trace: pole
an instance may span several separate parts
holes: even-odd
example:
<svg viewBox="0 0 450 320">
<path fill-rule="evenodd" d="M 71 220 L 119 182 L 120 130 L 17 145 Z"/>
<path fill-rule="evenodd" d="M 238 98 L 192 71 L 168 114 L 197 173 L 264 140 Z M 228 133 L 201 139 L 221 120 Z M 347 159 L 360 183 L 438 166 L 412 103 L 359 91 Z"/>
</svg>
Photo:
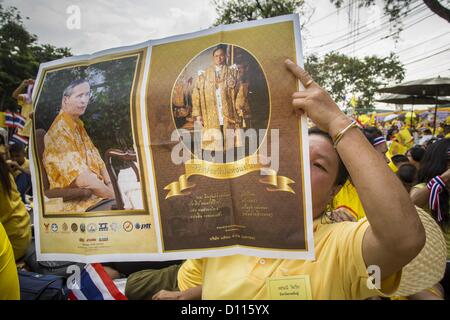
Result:
<svg viewBox="0 0 450 320">
<path fill-rule="evenodd" d="M 438 88 L 436 91 L 436 102 L 434 116 L 434 123 L 433 136 L 435 136 L 436 129 L 437 115 L 438 98 Z"/>
</svg>

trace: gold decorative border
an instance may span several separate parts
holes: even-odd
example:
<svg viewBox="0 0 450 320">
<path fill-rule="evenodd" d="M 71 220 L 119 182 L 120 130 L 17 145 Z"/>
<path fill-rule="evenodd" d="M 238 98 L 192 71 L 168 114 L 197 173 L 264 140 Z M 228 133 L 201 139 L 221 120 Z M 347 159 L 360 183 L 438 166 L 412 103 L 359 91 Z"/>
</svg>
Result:
<svg viewBox="0 0 450 320">
<path fill-rule="evenodd" d="M 161 216 L 156 178 L 153 153 L 150 146 L 149 150 L 152 163 L 152 170 L 154 181 L 152 187 L 155 189 L 156 201 L 158 212 L 157 212 L 159 219 L 160 237 L 159 235 L 162 247 L 162 252 L 186 252 L 186 250 L 194 252 L 202 251 L 205 252 L 213 250 L 232 248 L 246 248 L 254 250 L 267 251 L 273 251 L 273 249 L 266 249 L 254 246 L 240 245 L 239 244 L 226 246 L 212 247 L 197 249 L 187 249 L 165 250 L 164 239 L 162 233 Z M 308 239 L 308 234 L 306 216 L 306 193 L 304 176 L 302 175 L 301 183 L 302 201 L 300 204 L 303 209 L 303 229 L 305 249 L 281 249 L 277 248 L 276 251 L 291 252 L 309 252 Z M 298 122 L 298 129 L 300 148 L 299 147 L 300 165 L 300 169 L 302 173 L 304 169 L 302 134 L 302 128 L 301 119 Z M 263 71 L 266 81 L 268 87 L 270 104 L 270 111 L 269 120 L 267 128 L 270 128 L 271 115 L 272 109 L 272 101 L 270 85 L 263 67 L 259 60 L 251 52 Z M 291 25 L 291 31 L 292 41 L 296 41 L 294 29 L 295 27 L 294 21 L 286 21 L 284 22 L 274 23 L 273 26 L 287 23 Z M 151 65 L 150 67 L 147 81 L 146 96 L 146 103 L 147 101 L 150 84 L 150 77 Z M 148 109 L 148 105 L 145 112 L 146 116 L 146 124 L 149 129 Z M 208 46 L 189 61 L 189 63 L 200 54 L 213 46 Z M 151 145 L 151 139 L 150 130 L 148 130 L 148 136 L 149 142 Z M 172 87 L 170 104 L 170 108 L 172 105 L 172 101 L 173 87 Z M 259 26 L 249 28 L 245 28 L 244 30 L 255 29 L 261 27 Z M 187 39 L 179 40 L 179 42 L 194 40 L 195 39 Z M 227 44 L 237 46 L 243 48 L 241 45 L 227 43 Z M 298 92 L 299 88 L 298 83 L 296 83 L 296 89 Z M 297 61 L 294 53 L 293 61 Z M 204 37 L 209 37 L 214 35 L 205 35 Z M 224 42 L 216 42 L 219 44 Z M 164 44 L 165 43 L 157 45 L 159 46 Z M 293 50 L 296 50 L 295 45 Z M 245 50 L 250 53 L 248 49 Z M 178 79 L 180 75 L 176 78 Z M 176 128 L 175 123 L 174 126 Z"/>
<path fill-rule="evenodd" d="M 138 143 L 140 135 L 142 138 L 140 123 L 141 125 L 141 117 L 140 112 L 135 112 L 135 110 L 139 111 L 141 107 L 140 101 L 147 48 L 142 48 L 133 51 L 116 53 L 103 56 L 97 58 L 65 63 L 60 65 L 48 67 L 44 69 L 38 81 L 37 87 L 39 94 L 33 102 L 33 111 L 35 111 L 37 106 L 44 82 L 48 73 L 54 72 L 70 68 L 84 66 L 88 67 L 90 65 L 103 62 L 122 59 L 137 56 L 133 81 L 130 94 L 130 118 L 132 129 L 132 135 L 137 149 L 140 149 Z M 32 130 L 33 138 L 32 153 L 33 159 L 37 172 L 37 183 L 40 185 L 37 191 L 39 208 L 43 218 L 91 217 L 119 216 L 128 215 L 149 215 L 151 212 L 146 200 L 147 198 L 147 188 L 146 184 L 148 180 L 145 176 L 144 168 L 146 167 L 140 157 L 138 163 L 142 175 L 141 180 L 141 192 L 144 205 L 144 210 L 118 210 L 87 212 L 83 213 L 79 212 L 50 213 L 46 213 L 45 209 L 43 193 L 42 170 L 40 162 L 37 158 L 37 148 L 35 140 L 35 132 L 36 128 L 35 117 L 33 117 L 33 126 Z"/>
</svg>

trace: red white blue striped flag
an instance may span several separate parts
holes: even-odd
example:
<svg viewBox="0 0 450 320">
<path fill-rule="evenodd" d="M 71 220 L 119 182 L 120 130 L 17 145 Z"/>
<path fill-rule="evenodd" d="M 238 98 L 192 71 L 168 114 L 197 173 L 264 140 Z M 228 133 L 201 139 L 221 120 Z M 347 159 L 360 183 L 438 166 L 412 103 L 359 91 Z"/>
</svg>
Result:
<svg viewBox="0 0 450 320">
<path fill-rule="evenodd" d="M 73 283 L 72 288 L 69 292 L 68 296 L 68 300 L 128 300 L 125 295 L 121 293 L 113 281 L 106 272 L 101 264 L 97 263 L 87 264 L 79 277 L 81 278 L 77 288 Z"/>
<path fill-rule="evenodd" d="M 12 137 L 11 138 L 10 144 L 15 142 L 19 142 L 24 144 L 27 145 L 28 145 L 28 137 L 26 137 L 22 136 L 17 133 L 14 133 Z"/>
<path fill-rule="evenodd" d="M 19 113 L 14 113 L 14 117 L 13 121 L 14 127 L 17 127 L 23 129 L 25 125 L 26 121 L 26 119 Z"/>
<path fill-rule="evenodd" d="M 8 127 L 14 127 L 14 114 L 12 112 L 8 111 L 6 111 L 5 114 L 5 125 Z"/>
</svg>

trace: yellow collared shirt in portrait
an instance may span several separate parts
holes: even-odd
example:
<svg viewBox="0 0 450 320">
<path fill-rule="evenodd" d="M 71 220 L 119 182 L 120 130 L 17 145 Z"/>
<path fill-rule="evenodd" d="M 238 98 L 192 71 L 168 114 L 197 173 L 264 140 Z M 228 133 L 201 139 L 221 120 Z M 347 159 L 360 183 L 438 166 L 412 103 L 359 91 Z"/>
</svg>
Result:
<svg viewBox="0 0 450 320">
<path fill-rule="evenodd" d="M 82 172 L 87 169 L 96 174 L 99 179 L 102 179 L 101 171 L 105 165 L 96 147 L 95 147 L 87 133 L 81 120 L 75 120 L 66 113 L 61 111 L 46 134 L 44 139 L 45 149 L 43 158 L 43 162 L 48 178 L 50 185 L 50 189 L 69 187 Z M 90 198 L 83 200 L 65 201 L 63 204 L 63 212 L 83 212 L 91 206 L 102 200 L 93 194 Z"/>
</svg>

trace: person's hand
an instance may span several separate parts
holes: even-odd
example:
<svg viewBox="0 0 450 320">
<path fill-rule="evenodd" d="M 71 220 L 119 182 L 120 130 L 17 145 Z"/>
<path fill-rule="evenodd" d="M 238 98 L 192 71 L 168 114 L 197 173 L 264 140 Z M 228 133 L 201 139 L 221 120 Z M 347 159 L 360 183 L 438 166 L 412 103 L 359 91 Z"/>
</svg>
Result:
<svg viewBox="0 0 450 320">
<path fill-rule="evenodd" d="M 292 61 L 288 59 L 284 62 L 287 68 L 295 77 L 301 81 L 305 88 L 305 91 L 295 92 L 292 96 L 292 106 L 296 109 L 296 113 L 303 112 L 322 130 L 326 132 L 330 132 L 333 126 L 342 126 L 339 124 L 344 122 L 349 123 L 349 118 L 341 111 L 337 105 L 325 90 L 315 83 L 309 74 L 303 69 Z"/>
<path fill-rule="evenodd" d="M 27 79 L 22 82 L 24 84 L 22 85 L 29 86 L 27 85 L 32 85 L 36 82 L 32 79 Z"/>
<path fill-rule="evenodd" d="M 10 171 L 12 171 L 13 172 L 21 169 L 21 167 L 16 161 L 8 160 L 7 163 L 10 169 Z"/>
<path fill-rule="evenodd" d="M 199 123 L 203 126 L 203 120 L 201 116 L 197 116 L 195 119 L 195 121 Z"/>
<path fill-rule="evenodd" d="M 183 297 L 183 293 L 180 291 L 174 291 L 160 290 L 159 292 L 154 295 L 153 294 L 152 300 L 184 300 Z"/>
<path fill-rule="evenodd" d="M 354 222 L 357 221 L 355 217 L 353 215 L 343 208 L 339 208 L 335 210 L 334 210 L 330 213 L 330 217 L 333 221 L 338 222 L 350 221 Z"/>
</svg>

